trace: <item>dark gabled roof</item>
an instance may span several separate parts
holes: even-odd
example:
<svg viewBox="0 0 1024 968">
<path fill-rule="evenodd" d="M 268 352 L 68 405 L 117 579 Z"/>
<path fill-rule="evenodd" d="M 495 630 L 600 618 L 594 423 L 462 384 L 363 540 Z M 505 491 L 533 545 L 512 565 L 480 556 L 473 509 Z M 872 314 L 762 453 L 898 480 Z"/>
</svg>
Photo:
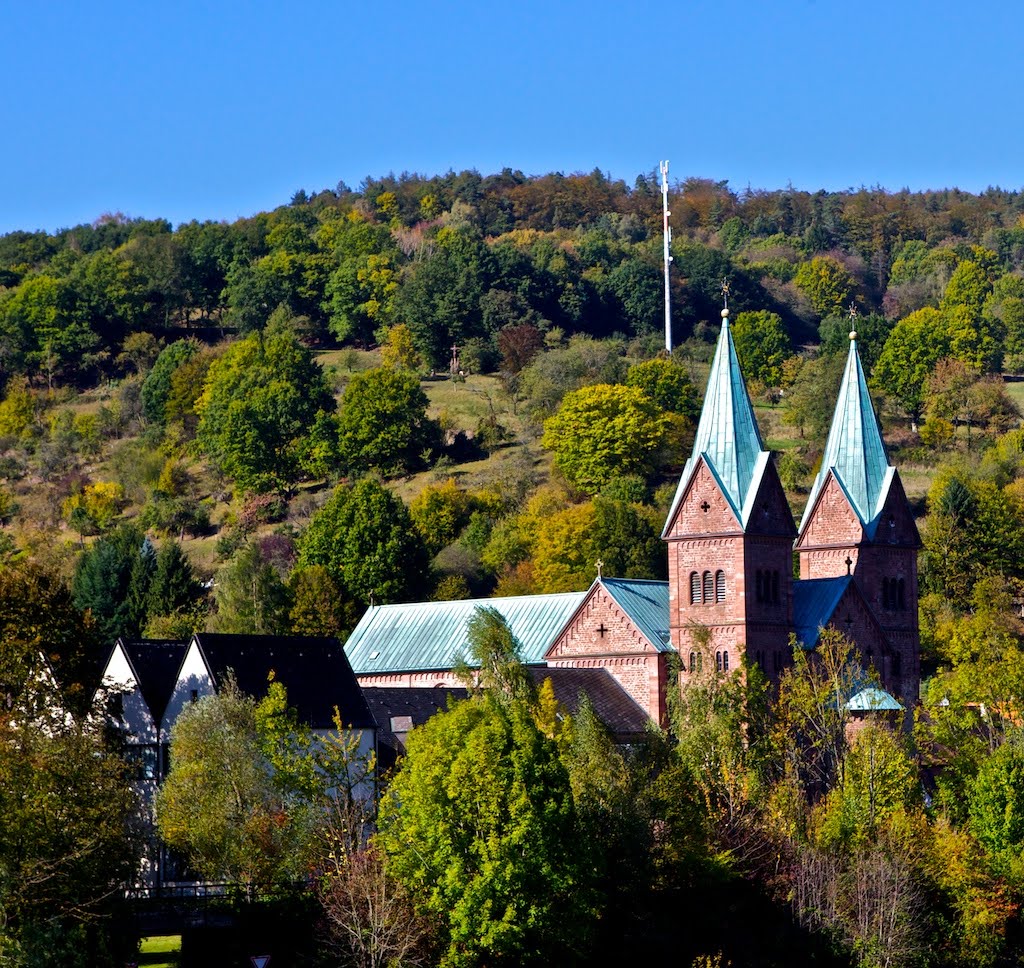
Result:
<svg viewBox="0 0 1024 968">
<path fill-rule="evenodd" d="M 813 648 L 818 639 L 821 629 L 827 626 L 841 598 L 853 580 L 851 575 L 837 577 L 813 579 L 802 579 L 793 582 L 793 606 L 794 628 L 797 638 L 807 650 Z"/>
<path fill-rule="evenodd" d="M 161 722 L 174 689 L 180 668 L 188 648 L 188 642 L 149 639 L 129 640 L 120 637 L 114 647 L 120 645 L 126 656 L 135 676 L 138 687 L 155 723 Z"/>
<path fill-rule="evenodd" d="M 435 714 L 447 710 L 450 701 L 465 700 L 469 694 L 467 689 L 459 687 L 363 687 L 362 693 L 378 727 L 378 754 L 381 758 L 381 765 L 386 769 L 393 765 L 398 754 L 405 750 L 397 734 L 405 735 L 411 728 L 422 725 Z M 385 748 L 392 751 L 390 755 L 385 755 Z"/>
<path fill-rule="evenodd" d="M 647 714 L 628 694 L 609 672 L 602 668 L 579 668 L 551 666 L 547 667 L 530 667 L 528 671 L 538 687 L 546 679 L 550 679 L 556 698 L 572 716 L 579 710 L 581 692 L 588 697 L 597 716 L 617 739 L 621 741 L 637 736 L 645 731 L 650 721 Z"/>
<path fill-rule="evenodd" d="M 229 671 L 233 672 L 239 688 L 248 695 L 260 697 L 266 694 L 270 671 L 287 689 L 289 705 L 295 708 L 301 721 L 315 729 L 331 729 L 334 725 L 334 708 L 338 707 L 344 727 L 373 728 L 375 723 L 339 641 L 335 638 L 199 633 L 193 636 L 218 687 L 222 684 Z"/>
</svg>

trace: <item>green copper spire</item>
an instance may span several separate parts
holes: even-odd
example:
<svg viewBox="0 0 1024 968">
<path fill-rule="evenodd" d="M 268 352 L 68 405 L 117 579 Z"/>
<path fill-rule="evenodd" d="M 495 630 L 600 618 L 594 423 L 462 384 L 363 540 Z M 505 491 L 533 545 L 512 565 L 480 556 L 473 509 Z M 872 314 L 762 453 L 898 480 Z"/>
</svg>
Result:
<svg viewBox="0 0 1024 968">
<path fill-rule="evenodd" d="M 831 469 L 847 494 L 862 523 L 867 527 L 877 515 L 879 498 L 883 491 L 889 467 L 889 462 L 857 350 L 855 332 L 851 332 L 849 354 L 820 470 L 813 486 L 801 525 L 802 530 L 828 473 Z"/>
<path fill-rule="evenodd" d="M 741 372 L 729 325 L 728 308 L 722 311 L 722 327 L 710 373 L 694 444 L 692 461 L 703 454 L 712 466 L 737 511 L 742 508 L 753 477 L 757 458 L 763 447 L 753 410 Z"/>
<path fill-rule="evenodd" d="M 729 324 L 729 309 L 722 310 L 722 327 L 710 373 L 692 453 L 685 466 L 668 519 L 671 523 L 700 456 L 704 457 L 741 522 L 745 525 L 752 482 L 762 474 L 768 455 L 764 450 L 731 335 Z"/>
</svg>

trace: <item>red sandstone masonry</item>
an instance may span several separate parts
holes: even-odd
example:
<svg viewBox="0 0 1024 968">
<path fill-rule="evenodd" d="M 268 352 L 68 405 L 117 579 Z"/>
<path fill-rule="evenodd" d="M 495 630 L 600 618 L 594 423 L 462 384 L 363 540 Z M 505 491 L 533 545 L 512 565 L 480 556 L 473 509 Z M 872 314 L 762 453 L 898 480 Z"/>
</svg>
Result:
<svg viewBox="0 0 1024 968">
<path fill-rule="evenodd" d="M 667 669 L 664 657 L 639 631 L 603 588 L 597 584 L 559 637 L 553 642 L 545 657 L 550 665 L 581 668 L 605 668 L 656 723 L 663 723 L 665 719 L 664 683 Z"/>
</svg>

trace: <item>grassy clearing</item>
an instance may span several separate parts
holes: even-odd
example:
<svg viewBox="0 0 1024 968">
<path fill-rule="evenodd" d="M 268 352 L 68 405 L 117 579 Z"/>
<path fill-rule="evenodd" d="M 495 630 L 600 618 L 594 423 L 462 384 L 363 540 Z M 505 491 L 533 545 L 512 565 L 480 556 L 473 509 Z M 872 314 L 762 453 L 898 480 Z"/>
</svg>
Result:
<svg viewBox="0 0 1024 968">
<path fill-rule="evenodd" d="M 313 354 L 319 364 L 326 369 L 330 367 L 343 375 L 372 368 L 380 365 L 380 353 L 376 350 L 369 351 L 350 348 L 335 349 L 318 351 Z"/>
<path fill-rule="evenodd" d="M 180 935 L 173 935 L 169 936 L 157 936 L 142 939 L 141 950 L 137 961 L 139 966 L 146 966 L 146 968 L 178 968 L 180 961 L 181 939 Z"/>
</svg>

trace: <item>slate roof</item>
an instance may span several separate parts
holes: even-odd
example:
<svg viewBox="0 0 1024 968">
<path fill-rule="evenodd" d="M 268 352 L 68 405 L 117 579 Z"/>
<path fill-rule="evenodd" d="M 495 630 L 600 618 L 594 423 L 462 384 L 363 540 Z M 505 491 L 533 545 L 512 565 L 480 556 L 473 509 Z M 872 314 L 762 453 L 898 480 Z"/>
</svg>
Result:
<svg viewBox="0 0 1024 968">
<path fill-rule="evenodd" d="M 533 667 L 528 671 L 538 687 L 546 679 L 550 678 L 556 699 L 573 715 L 578 711 L 581 693 L 588 697 L 597 716 L 619 740 L 625 740 L 643 733 L 650 721 L 646 712 L 629 695 L 605 668 L 578 668 L 552 666 L 548 667 Z"/>
<path fill-rule="evenodd" d="M 465 657 L 467 649 L 467 627 L 478 606 L 492 607 L 502 615 L 522 647 L 521 660 L 527 664 L 541 663 L 547 647 L 582 602 L 586 592 L 483 599 L 371 606 L 364 614 L 346 644 L 345 650 L 354 672 L 359 675 L 451 669 L 458 659 Z"/>
<path fill-rule="evenodd" d="M 422 725 L 436 713 L 447 709 L 450 701 L 459 701 L 469 696 L 466 688 L 438 687 L 363 687 L 362 692 L 367 705 L 377 724 L 377 736 L 379 765 L 382 771 L 387 771 L 394 765 L 399 754 L 404 753 L 404 746 L 398 735 L 404 736 L 411 728 Z"/>
<path fill-rule="evenodd" d="M 760 480 L 767 458 L 735 350 L 727 315 L 723 315 L 722 327 L 710 373 L 692 453 L 684 468 L 668 518 L 671 523 L 699 460 L 703 456 L 740 521 L 745 525 L 748 512 L 745 507 L 754 482 Z"/>
<path fill-rule="evenodd" d="M 119 637 L 118 642 L 127 658 L 135 677 L 140 692 L 155 723 L 161 722 L 174 689 L 180 668 L 188 648 L 188 642 L 146 639 L 128 640 Z"/>
<path fill-rule="evenodd" d="M 794 630 L 798 639 L 807 650 L 813 648 L 817 641 L 821 629 L 829 623 L 841 598 L 853 580 L 851 575 L 839 577 L 797 580 L 793 582 L 793 608 Z"/>
<path fill-rule="evenodd" d="M 891 470 L 878 422 L 868 390 L 855 339 L 851 333 L 850 349 L 820 469 L 811 491 L 800 526 L 801 531 L 811 515 L 815 501 L 831 469 L 839 481 L 863 525 L 868 527 L 878 515 L 888 487 Z"/>
<path fill-rule="evenodd" d="M 588 697 L 597 716 L 619 740 L 627 740 L 644 733 L 649 721 L 647 714 L 623 689 L 607 670 L 600 668 L 535 667 L 527 670 L 538 688 L 547 678 L 551 680 L 555 697 L 570 714 L 575 714 L 579 708 L 581 693 Z M 447 709 L 449 702 L 465 699 L 469 694 L 465 688 L 433 687 L 363 687 L 363 695 L 378 725 L 378 744 L 401 753 L 402 747 L 396 733 L 406 734 L 410 728 L 421 725 L 436 713 Z"/>
<path fill-rule="evenodd" d="M 198 633 L 193 636 L 218 687 L 231 669 L 241 690 L 251 696 L 260 697 L 266 694 L 269 673 L 273 670 L 275 677 L 287 690 L 289 705 L 295 708 L 301 721 L 315 729 L 333 729 L 334 706 L 339 708 L 343 725 L 358 728 L 373 728 L 375 724 L 341 645 L 336 638 Z"/>
<path fill-rule="evenodd" d="M 669 589 L 666 581 L 607 578 L 600 578 L 599 582 L 628 616 L 632 622 L 660 652 L 672 651 L 669 636 Z"/>
</svg>

